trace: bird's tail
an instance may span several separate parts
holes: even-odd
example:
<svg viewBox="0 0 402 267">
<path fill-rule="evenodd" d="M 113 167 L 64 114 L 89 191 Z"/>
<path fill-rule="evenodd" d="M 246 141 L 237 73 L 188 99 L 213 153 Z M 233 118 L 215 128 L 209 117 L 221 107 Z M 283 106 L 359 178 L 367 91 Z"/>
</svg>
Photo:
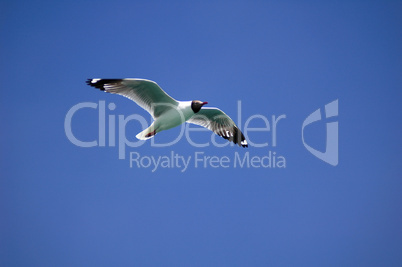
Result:
<svg viewBox="0 0 402 267">
<path fill-rule="evenodd" d="M 155 136 L 156 132 L 156 131 L 153 126 L 153 123 L 151 126 L 141 132 L 136 135 L 136 138 L 140 140 L 146 140 L 151 138 Z"/>
</svg>

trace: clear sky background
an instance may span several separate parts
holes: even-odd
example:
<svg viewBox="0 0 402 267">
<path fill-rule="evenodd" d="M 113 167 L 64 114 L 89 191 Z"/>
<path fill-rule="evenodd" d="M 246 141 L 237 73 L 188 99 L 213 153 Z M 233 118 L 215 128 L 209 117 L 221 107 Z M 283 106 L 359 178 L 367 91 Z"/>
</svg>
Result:
<svg viewBox="0 0 402 267">
<path fill-rule="evenodd" d="M 0 266 L 397 266 L 402 264 L 402 141 L 401 114 L 402 84 L 402 1 L 309 1 L 302 3 L 295 1 L 205 1 L 201 3 L 189 1 L 1 1 L 0 6 L 1 150 L 0 169 Z M 154 147 L 148 142 L 137 148 L 126 147 L 126 154 L 136 152 L 143 156 L 168 156 L 173 152 L 184 157 L 194 157 L 196 152 L 233 159 L 235 154 L 262 157 L 274 152 L 286 158 L 286 168 L 195 167 L 193 161 L 184 173 L 179 167 L 158 169 L 130 167 L 128 158 L 119 160 L 117 146 L 82 148 L 71 143 L 66 136 L 64 124 L 66 114 L 74 105 L 85 102 L 115 104 L 116 110 L 107 110 L 106 115 L 123 116 L 138 114 L 150 120 L 146 112 L 126 98 L 101 92 L 86 85 L 84 80 L 95 77 L 110 78 L 132 77 L 154 80 L 173 97 L 179 100 L 200 99 L 220 108 L 238 122 L 238 101 L 241 100 L 242 130 L 246 119 L 258 113 L 266 117 L 286 115 L 277 125 L 277 146 L 272 145 L 272 132 L 249 132 L 246 137 L 253 142 L 268 142 L 270 146 L 242 148 L 235 146 L 195 148 L 184 138 L 173 146 L 162 148 Z M 339 164 L 334 167 L 315 157 L 302 145 L 301 132 L 302 122 L 311 113 L 337 99 L 339 103 L 339 115 L 329 121 L 339 121 Z M 72 129 L 75 136 L 82 141 L 96 140 L 98 136 L 98 110 L 87 108 L 78 111 L 73 118 Z M 326 120 L 322 120 L 305 130 L 305 141 L 317 150 L 325 151 Z M 137 121 L 127 123 L 126 136 L 131 142 L 142 129 Z M 179 128 L 157 134 L 155 141 L 164 143 L 178 135 Z M 200 131 L 192 139 L 207 142 L 212 135 Z M 254 119 L 249 127 L 264 127 L 262 119 Z"/>
</svg>

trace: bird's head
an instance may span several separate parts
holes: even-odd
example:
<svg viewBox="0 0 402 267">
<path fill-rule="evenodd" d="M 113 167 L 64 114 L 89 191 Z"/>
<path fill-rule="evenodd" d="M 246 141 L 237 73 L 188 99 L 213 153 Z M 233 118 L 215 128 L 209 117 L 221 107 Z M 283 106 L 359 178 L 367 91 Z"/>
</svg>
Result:
<svg viewBox="0 0 402 267">
<path fill-rule="evenodd" d="M 191 107 L 194 113 L 196 113 L 200 111 L 203 106 L 203 105 L 208 104 L 208 102 L 204 102 L 197 100 L 193 100 L 191 104 Z"/>
</svg>

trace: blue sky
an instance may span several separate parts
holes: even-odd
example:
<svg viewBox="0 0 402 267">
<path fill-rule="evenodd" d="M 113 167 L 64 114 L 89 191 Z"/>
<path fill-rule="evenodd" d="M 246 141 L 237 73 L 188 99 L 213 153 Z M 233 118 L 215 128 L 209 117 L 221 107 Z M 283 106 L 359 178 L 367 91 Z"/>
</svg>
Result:
<svg viewBox="0 0 402 267">
<path fill-rule="evenodd" d="M 401 1 L 335 1 L 331 2 L 225 1 L 196 3 L 183 1 L 112 1 L 69 1 L 3 1 L 0 5 L 0 75 L 3 95 L 1 99 L 0 266 L 333 266 L 394 266 L 402 264 L 402 223 L 401 136 L 402 6 Z M 95 77 L 108 78 L 143 78 L 153 80 L 177 100 L 200 99 L 223 110 L 237 122 L 241 113 L 241 130 L 249 117 L 259 115 L 247 125 L 254 128 L 264 128 L 263 116 L 272 124 L 272 116 L 287 116 L 277 123 L 275 147 L 272 142 L 273 131 L 248 131 L 247 138 L 255 143 L 269 143 L 264 147 L 194 147 L 184 138 L 170 147 L 156 147 L 147 142 L 138 147 L 126 147 L 126 159 L 119 159 L 119 147 L 113 146 L 83 148 L 75 145 L 67 138 L 64 125 L 67 112 L 79 103 L 115 104 L 115 110 L 106 109 L 106 118 L 126 118 L 134 113 L 149 120 L 149 115 L 134 103 L 123 97 L 104 93 L 87 86 L 84 80 Z M 333 166 L 317 158 L 306 149 L 301 138 L 303 122 L 311 113 L 338 99 L 338 116 L 321 120 L 304 128 L 305 142 L 316 150 L 326 151 L 326 123 L 338 121 L 339 127 L 338 166 Z M 98 140 L 98 109 L 82 108 L 74 114 L 71 125 L 75 137 L 83 141 Z M 164 157 L 174 153 L 191 160 L 185 172 L 176 165 L 171 168 L 131 167 L 128 157 L 131 151 L 143 157 Z M 286 168 L 234 166 L 235 156 L 265 158 L 270 152 L 286 159 Z M 231 162 L 228 167 L 194 166 L 195 153 L 208 156 L 227 157 Z M 142 129 L 139 121 L 129 121 L 124 134 L 131 142 Z M 174 139 L 181 130 L 177 128 L 158 134 L 154 141 L 162 143 Z M 193 140 L 208 142 L 212 136 L 207 132 L 193 132 Z"/>
</svg>

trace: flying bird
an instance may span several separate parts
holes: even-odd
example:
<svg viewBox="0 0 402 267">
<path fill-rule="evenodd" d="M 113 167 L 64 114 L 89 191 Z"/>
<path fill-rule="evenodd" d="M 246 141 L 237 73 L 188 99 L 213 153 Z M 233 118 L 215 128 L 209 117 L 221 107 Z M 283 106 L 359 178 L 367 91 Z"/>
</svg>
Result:
<svg viewBox="0 0 402 267">
<path fill-rule="evenodd" d="M 164 130 L 167 130 L 180 125 L 185 122 L 191 123 L 205 127 L 222 137 L 242 147 L 248 147 L 247 141 L 242 133 L 230 117 L 221 110 L 214 107 L 203 107 L 209 102 L 203 102 L 198 100 L 188 101 L 178 101 L 172 98 L 153 81 L 142 79 L 95 79 L 89 79 L 85 82 L 91 86 L 106 92 L 121 95 L 130 99 L 151 114 L 155 121 L 146 129 L 135 136 L 139 139 L 144 140 L 154 137 L 158 133 Z"/>
</svg>

